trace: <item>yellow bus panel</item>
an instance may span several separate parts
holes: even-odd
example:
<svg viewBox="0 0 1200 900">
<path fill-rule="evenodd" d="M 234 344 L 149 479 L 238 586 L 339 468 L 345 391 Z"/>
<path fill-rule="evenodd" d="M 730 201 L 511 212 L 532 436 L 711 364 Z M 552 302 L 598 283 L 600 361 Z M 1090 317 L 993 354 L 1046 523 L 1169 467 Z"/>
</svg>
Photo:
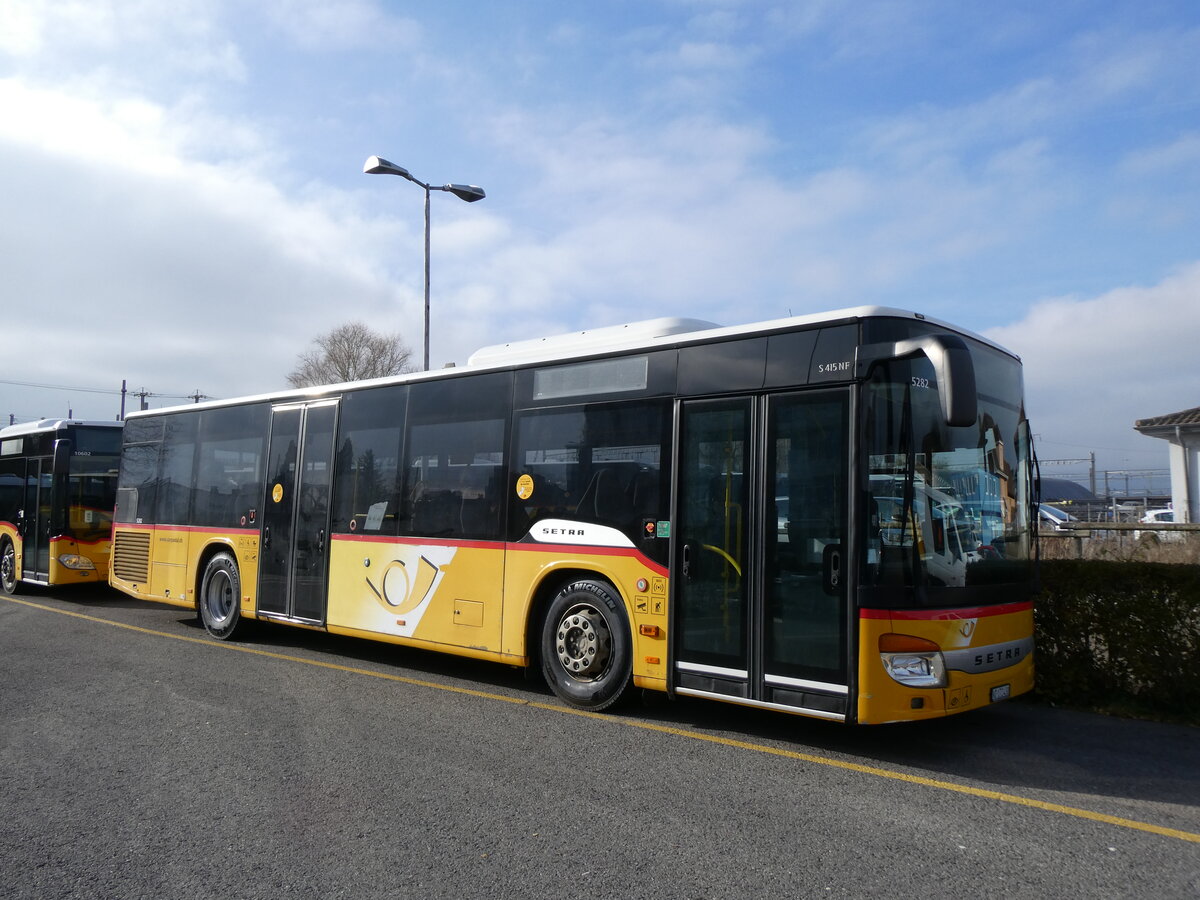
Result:
<svg viewBox="0 0 1200 900">
<path fill-rule="evenodd" d="M 859 619 L 859 669 L 858 720 L 862 725 L 933 718 L 974 709 L 1030 691 L 1034 687 L 1033 608 L 1029 601 L 996 606 L 934 611 L 908 610 L 862 610 Z M 944 687 L 913 687 L 897 682 L 888 672 L 879 649 L 888 645 L 886 636 L 892 636 L 901 646 L 907 638 L 914 647 L 923 641 L 940 651 L 945 670 Z"/>
</svg>

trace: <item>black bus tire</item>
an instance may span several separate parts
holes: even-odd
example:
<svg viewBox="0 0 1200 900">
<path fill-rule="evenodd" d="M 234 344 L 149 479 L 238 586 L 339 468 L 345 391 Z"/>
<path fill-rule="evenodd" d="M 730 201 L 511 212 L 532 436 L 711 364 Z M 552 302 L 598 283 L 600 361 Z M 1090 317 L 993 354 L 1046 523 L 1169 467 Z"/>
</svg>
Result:
<svg viewBox="0 0 1200 900">
<path fill-rule="evenodd" d="M 15 547 L 12 541 L 5 539 L 0 548 L 0 590 L 9 595 L 14 595 L 20 592 L 20 583 L 16 575 L 16 558 Z"/>
<path fill-rule="evenodd" d="M 577 708 L 599 711 L 621 703 L 630 695 L 632 687 L 632 638 L 627 614 L 618 594 L 611 585 L 601 581 L 581 580 L 566 585 L 551 602 L 543 622 L 541 645 L 542 667 L 546 681 L 557 696 L 569 705 Z"/>
<path fill-rule="evenodd" d="M 210 559 L 204 571 L 197 601 L 199 618 L 208 633 L 215 638 L 222 640 L 232 637 L 240 625 L 240 601 L 241 597 L 240 574 L 236 560 L 229 553 L 218 553 Z"/>
</svg>

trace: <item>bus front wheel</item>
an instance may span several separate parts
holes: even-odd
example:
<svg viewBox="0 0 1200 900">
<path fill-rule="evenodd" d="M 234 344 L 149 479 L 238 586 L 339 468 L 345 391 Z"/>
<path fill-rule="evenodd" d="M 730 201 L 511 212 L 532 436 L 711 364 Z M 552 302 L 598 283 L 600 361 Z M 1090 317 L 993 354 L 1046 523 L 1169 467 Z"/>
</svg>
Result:
<svg viewBox="0 0 1200 900">
<path fill-rule="evenodd" d="M 16 558 L 15 547 L 11 541 L 5 540 L 3 544 L 3 548 L 0 552 L 0 590 L 9 595 L 13 595 L 19 593 L 19 581 L 16 575 Z"/>
<path fill-rule="evenodd" d="M 206 631 L 215 638 L 223 640 L 233 636 L 240 622 L 240 576 L 236 560 L 227 553 L 219 553 L 208 562 L 203 575 L 198 602 L 199 617 Z"/>
<path fill-rule="evenodd" d="M 583 580 L 567 584 L 551 602 L 543 624 L 541 654 L 545 679 L 556 695 L 571 706 L 597 711 L 611 707 L 627 698 L 632 686 L 632 640 L 626 611 L 615 589 L 602 581 Z"/>
</svg>

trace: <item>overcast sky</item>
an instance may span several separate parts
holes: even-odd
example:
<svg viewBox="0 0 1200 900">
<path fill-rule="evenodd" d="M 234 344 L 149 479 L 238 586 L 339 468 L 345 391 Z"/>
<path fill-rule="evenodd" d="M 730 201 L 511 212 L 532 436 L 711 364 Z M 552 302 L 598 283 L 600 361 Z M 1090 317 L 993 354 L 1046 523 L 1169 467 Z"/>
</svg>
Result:
<svg viewBox="0 0 1200 900">
<path fill-rule="evenodd" d="M 614 0 L 610 2 L 301 0 L 3 0 L 0 16 L 0 415 L 115 418 L 122 378 L 161 407 L 193 392 L 224 398 L 279 388 L 313 336 L 354 318 L 403 335 L 420 360 L 423 192 L 400 178 L 362 175 L 365 157 L 379 153 L 426 181 L 475 183 L 488 192 L 478 204 L 433 194 L 431 363 L 460 362 L 481 345 L 662 316 L 693 316 L 729 325 L 871 303 L 914 309 L 992 336 L 1025 358 L 1029 411 L 1044 459 L 1100 454 L 1103 468 L 1166 468 L 1167 444 L 1134 433 L 1133 420 L 1200 405 L 1200 3 L 1145 0 L 969 3 L 875 0 Z"/>
</svg>

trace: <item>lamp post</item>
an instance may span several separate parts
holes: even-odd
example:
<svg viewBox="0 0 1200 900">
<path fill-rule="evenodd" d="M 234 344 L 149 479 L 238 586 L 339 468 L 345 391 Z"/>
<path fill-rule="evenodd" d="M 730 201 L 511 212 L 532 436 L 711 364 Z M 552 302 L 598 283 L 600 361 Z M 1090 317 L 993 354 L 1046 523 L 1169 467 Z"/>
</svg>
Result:
<svg viewBox="0 0 1200 900">
<path fill-rule="evenodd" d="M 486 194 L 482 188 L 474 185 L 448 184 L 438 186 L 423 182 L 411 175 L 408 170 L 378 156 L 370 156 L 365 163 L 362 171 L 367 174 L 389 174 L 399 176 L 414 183 L 423 188 L 425 192 L 424 241 L 424 334 L 423 371 L 429 371 L 430 302 L 430 191 L 437 190 L 451 193 L 467 202 L 474 202 L 484 198 Z"/>
</svg>

